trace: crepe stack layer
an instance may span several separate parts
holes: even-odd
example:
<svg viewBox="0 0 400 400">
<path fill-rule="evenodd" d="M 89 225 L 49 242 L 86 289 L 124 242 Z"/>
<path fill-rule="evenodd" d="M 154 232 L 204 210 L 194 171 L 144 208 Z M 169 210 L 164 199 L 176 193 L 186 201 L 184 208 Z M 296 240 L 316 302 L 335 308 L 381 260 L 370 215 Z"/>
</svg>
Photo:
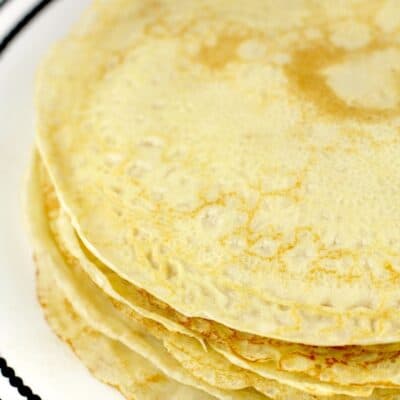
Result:
<svg viewBox="0 0 400 400">
<path fill-rule="evenodd" d="M 37 144 L 28 181 L 27 204 L 37 269 L 38 295 L 49 324 L 98 379 L 118 388 L 127 399 L 256 399 L 295 400 L 400 399 L 400 7 L 398 1 L 216 0 L 96 0 L 66 38 L 55 45 L 39 69 L 36 94 L 37 116 Z"/>
</svg>

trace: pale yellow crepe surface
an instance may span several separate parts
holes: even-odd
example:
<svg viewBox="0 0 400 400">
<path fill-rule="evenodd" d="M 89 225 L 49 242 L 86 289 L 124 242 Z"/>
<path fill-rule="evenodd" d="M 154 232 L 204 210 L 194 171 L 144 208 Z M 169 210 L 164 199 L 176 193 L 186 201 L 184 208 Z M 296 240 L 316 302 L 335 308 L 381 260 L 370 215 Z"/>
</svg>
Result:
<svg viewBox="0 0 400 400">
<path fill-rule="evenodd" d="M 120 0 L 106 2 L 97 0 L 67 38 L 54 47 L 39 71 L 37 94 L 39 149 L 65 208 L 87 248 L 121 276 L 188 316 L 209 318 L 239 330 L 270 337 L 318 345 L 371 344 L 400 340 L 399 302 L 400 234 L 400 168 L 399 119 L 400 7 L 393 1 L 260 1 L 163 0 L 151 2 Z"/>
<path fill-rule="evenodd" d="M 232 366 L 211 350 L 206 354 L 201 346 L 192 337 L 186 337 L 181 334 L 171 334 L 156 323 L 136 315 L 134 320 L 144 324 L 142 328 L 137 324 L 130 323 L 124 326 L 123 318 L 111 316 L 112 312 L 104 296 L 79 269 L 77 265 L 69 255 L 69 267 L 60 259 L 62 263 L 56 264 L 49 262 L 53 253 L 49 245 L 50 240 L 45 238 L 50 234 L 43 229 L 42 234 L 35 240 L 48 245 L 47 252 L 45 248 L 39 249 L 36 258 L 39 264 L 47 266 L 47 274 L 56 276 L 57 287 L 62 286 L 72 299 L 74 305 L 98 328 L 125 343 L 129 343 L 129 348 L 132 348 L 132 342 L 135 338 L 135 331 L 144 337 L 149 337 L 146 329 L 162 339 L 164 344 L 174 357 L 180 361 L 185 368 L 199 378 L 220 387 L 232 388 L 232 383 L 236 384 L 238 388 L 253 385 L 259 390 L 276 399 L 312 399 L 319 398 L 270 381 L 261 379 L 236 367 Z M 396 391 L 380 390 L 371 395 L 368 399 L 397 399 Z M 45 214 L 43 206 L 38 198 L 32 198 L 33 210 L 42 208 L 42 216 L 35 221 L 44 225 Z M 46 202 L 50 219 L 56 217 L 57 213 L 56 203 Z M 222 398 L 258 398 L 256 393 L 245 395 L 244 390 L 241 395 L 230 397 L 217 397 Z M 114 300 L 114 305 L 125 313 L 129 313 L 126 306 Z M 150 339 L 149 345 L 157 348 L 156 342 Z M 332 399 L 345 399 L 347 396 L 333 396 Z M 39 186 L 38 182 L 31 182 L 32 187 Z M 304 379 L 303 384 L 307 391 L 307 379 Z M 33 212 L 33 217 L 41 214 Z M 139 342 L 143 339 L 136 338 Z M 133 348 L 137 348 L 135 343 Z M 165 365 L 164 361 L 160 362 Z"/>
<path fill-rule="evenodd" d="M 166 375 L 182 384 L 191 386 L 212 394 L 217 398 L 223 400 L 244 400 L 250 398 L 256 400 L 266 398 L 253 390 L 222 390 L 194 377 L 171 356 L 160 341 L 149 333 L 145 325 L 118 315 L 112 304 L 88 277 L 70 257 L 66 260 L 58 249 L 51 235 L 50 227 L 47 218 L 39 181 L 36 177 L 36 169 L 34 164 L 28 188 L 28 212 L 33 240 L 35 259 L 37 264 L 53 276 L 58 288 L 62 290 L 77 312 L 93 329 L 110 338 L 119 341 L 133 351 L 150 361 Z M 47 210 L 51 214 L 51 207 Z M 47 202 L 47 208 L 51 206 Z"/>
<path fill-rule="evenodd" d="M 320 347 L 292 344 L 255 336 L 236 331 L 207 320 L 186 318 L 144 292 L 139 291 L 105 268 L 101 266 L 97 276 L 105 275 L 119 293 L 106 291 L 113 297 L 120 301 L 126 296 L 125 303 L 141 314 L 161 322 L 168 329 L 180 332 L 185 332 L 188 326 L 191 330 L 192 336 L 202 335 L 204 339 L 218 350 L 235 355 L 260 369 L 265 365 L 269 365 L 272 361 L 278 363 L 280 369 L 290 371 L 305 372 L 324 381 L 346 384 L 374 384 L 399 386 L 398 370 L 400 361 L 399 352 L 400 348 L 398 344 L 374 346 L 347 346 L 342 348 Z M 77 247 L 72 247 L 71 252 L 83 263 L 87 265 L 87 261 Z M 64 239 L 71 245 L 74 237 L 69 236 L 71 227 L 67 232 L 59 232 L 59 238 Z M 59 227 L 68 228 L 68 223 L 64 214 L 61 218 L 61 223 Z M 180 329 L 176 327 L 175 321 L 182 324 Z"/>
<path fill-rule="evenodd" d="M 267 371 L 267 377 L 274 377 L 288 384 L 288 387 L 270 379 L 266 379 L 239 368 L 210 349 L 205 352 L 204 348 L 191 337 L 169 332 L 156 322 L 142 317 L 129 309 L 123 304 L 116 301 L 110 302 L 82 270 L 74 257 L 64 252 L 65 258 L 55 250 L 55 244 L 50 237 L 50 232 L 46 226 L 46 209 L 49 220 L 49 228 L 52 224 L 51 220 L 57 217 L 57 200 L 48 192 L 41 201 L 39 178 L 33 175 L 31 182 L 31 213 L 36 233 L 36 259 L 39 265 L 45 265 L 54 276 L 58 287 L 62 289 L 79 312 L 95 329 L 112 338 L 119 340 L 133 350 L 152 361 L 170 376 L 181 382 L 190 384 L 204 389 L 223 399 L 231 399 L 262 398 L 255 392 L 240 390 L 232 393 L 231 389 L 240 389 L 252 386 L 275 399 L 307 399 L 316 398 L 310 393 L 330 394 L 340 392 L 356 396 L 362 393 L 366 397 L 371 391 L 354 388 L 347 388 L 336 385 L 317 384 L 304 377 L 295 374 L 291 377 L 277 371 L 271 374 L 271 366 Z M 190 378 L 176 363 L 168 357 L 160 344 L 150 333 L 161 340 L 170 353 L 193 375 L 217 388 L 230 390 L 228 392 L 219 391 Z M 121 311 L 134 319 L 129 321 L 122 314 L 118 316 Z M 44 184 L 45 194 L 49 189 Z M 111 303 L 117 308 L 112 310 Z M 335 396 L 336 400 L 344 396 Z"/>
<path fill-rule="evenodd" d="M 374 346 L 348 346 L 341 348 L 307 346 L 287 343 L 238 332 L 211 321 L 193 318 L 186 318 L 145 292 L 130 285 L 100 263 L 80 245 L 65 213 L 60 209 L 59 204 L 45 171 L 41 168 L 41 185 L 45 193 L 45 200 L 49 221 L 55 240 L 63 250 L 63 253 L 67 259 L 83 268 L 98 286 L 119 303 L 123 303 L 129 307 L 117 307 L 138 321 L 136 313 L 161 323 L 164 327 L 173 332 L 185 333 L 197 338 L 199 334 L 207 343 L 234 363 L 268 378 L 274 378 L 287 383 L 289 376 L 281 371 L 304 372 L 318 381 L 347 385 L 351 384 L 394 387 L 399 387 L 398 369 L 400 361 L 398 344 Z M 304 376 L 289 383 L 304 390 L 323 393 L 329 391 L 348 394 L 356 391 L 338 386 L 324 387 Z M 175 342 L 184 342 L 188 340 L 181 335 L 175 335 Z M 229 384 L 241 385 L 244 380 L 237 377 Z M 196 345 L 192 343 L 192 349 L 196 349 Z M 175 343 L 174 348 L 180 348 Z M 182 357 L 182 350 L 178 356 Z"/>
</svg>

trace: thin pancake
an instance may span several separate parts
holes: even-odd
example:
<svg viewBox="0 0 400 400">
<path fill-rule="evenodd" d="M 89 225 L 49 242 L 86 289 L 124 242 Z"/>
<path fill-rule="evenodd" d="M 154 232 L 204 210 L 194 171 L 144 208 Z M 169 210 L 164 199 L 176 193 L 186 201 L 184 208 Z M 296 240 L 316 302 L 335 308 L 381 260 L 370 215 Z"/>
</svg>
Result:
<svg viewBox="0 0 400 400">
<path fill-rule="evenodd" d="M 100 276 L 93 271 L 93 265 L 78 252 L 78 248 L 73 248 L 72 255 L 67 249 L 63 240 L 65 233 L 72 231 L 65 219 L 44 170 L 42 168 L 42 177 L 46 212 L 48 216 L 49 224 L 54 236 L 54 240 L 58 243 L 64 258 L 69 266 L 70 271 L 66 271 L 57 264 L 57 269 L 62 275 L 62 282 L 73 279 L 69 275 L 73 272 L 79 276 L 73 278 L 81 283 L 86 282 L 88 278 L 79 270 L 83 265 L 85 270 L 97 285 L 116 299 L 112 302 L 117 308 L 136 322 L 145 324 L 148 330 L 161 339 L 171 338 L 172 343 L 166 342 L 169 348 L 181 349 L 187 353 L 196 352 L 199 345 L 190 337 L 186 338 L 182 335 L 172 334 L 164 326 L 149 320 L 149 314 L 145 308 L 143 313 L 143 303 L 139 307 L 136 300 L 132 309 L 126 306 L 127 301 L 121 302 L 120 297 L 111 290 L 107 278 Z M 220 374 L 226 378 L 219 378 L 219 382 L 224 381 L 223 388 L 237 389 L 239 384 L 243 387 L 251 386 L 266 388 L 270 385 L 270 391 L 277 393 L 281 396 L 287 393 L 290 397 L 294 395 L 290 390 L 278 384 L 274 380 L 278 381 L 293 388 L 313 394 L 326 395 L 334 393 L 345 394 L 355 396 L 367 396 L 372 393 L 372 388 L 364 387 L 348 387 L 334 384 L 327 384 L 301 374 L 284 372 L 272 361 L 260 365 L 254 364 L 247 364 L 240 360 L 229 357 L 236 364 L 247 369 L 256 371 L 266 380 L 232 366 L 228 366 L 227 360 L 221 359 L 212 349 L 208 349 L 208 353 L 203 356 L 204 360 L 209 359 L 208 364 L 220 365 L 219 370 L 224 371 L 223 366 L 225 361 L 225 371 Z M 98 298 L 102 297 L 91 283 L 86 283 L 86 291 L 91 291 L 89 298 Z M 192 361 L 192 365 L 198 373 L 206 370 L 206 364 L 197 365 Z M 125 292 L 130 294 L 131 301 L 137 299 L 131 295 L 135 293 L 135 288 L 128 287 Z M 207 381 L 208 377 L 218 375 L 218 369 L 202 379 Z M 82 304 L 79 309 L 87 309 L 90 303 L 86 300 L 86 307 Z M 220 351 L 221 346 L 211 341 L 215 348 Z M 216 381 L 210 381 L 211 385 L 216 385 Z M 303 394 L 295 391 L 297 397 Z M 66 243 L 70 243 L 71 238 L 67 238 Z M 154 317 L 154 312 L 151 319 L 160 320 Z M 186 343 L 183 347 L 179 344 Z M 79 290 L 76 286 L 74 290 Z M 77 257 L 73 254 L 78 253 Z M 162 318 L 161 323 L 165 322 Z"/>
<path fill-rule="evenodd" d="M 205 383 L 195 378 L 182 367 L 164 348 L 162 343 L 147 332 L 144 326 L 117 315 L 111 304 L 100 290 L 96 290 L 96 286 L 74 264 L 69 264 L 58 250 L 51 234 L 46 216 L 37 170 L 37 164 L 33 166 L 28 191 L 28 213 L 30 220 L 36 263 L 43 268 L 52 272 L 57 283 L 65 293 L 68 300 L 83 319 L 88 322 L 91 327 L 114 340 L 118 340 L 135 352 L 149 360 L 167 376 L 179 382 L 202 390 L 222 400 L 243 400 L 248 398 L 261 399 L 265 398 L 253 390 L 220 390 Z"/>
<path fill-rule="evenodd" d="M 117 341 L 113 340 L 91 328 L 75 311 L 56 284 L 52 276 L 51 271 L 38 265 L 37 284 L 39 300 L 45 312 L 46 319 L 56 334 L 69 345 L 94 376 L 101 381 L 115 387 L 129 400 L 163 400 L 167 398 L 173 400 L 210 400 L 216 398 L 201 391 L 179 383 L 169 378 L 148 361 Z"/>
<path fill-rule="evenodd" d="M 348 346 L 341 348 L 307 346 L 283 342 L 235 331 L 212 321 L 196 318 L 187 318 L 145 292 L 128 283 L 104 266 L 80 245 L 67 216 L 60 208 L 53 189 L 44 170 L 42 170 L 42 181 L 47 200 L 51 203 L 52 215 L 52 229 L 58 243 L 70 257 L 74 257 L 99 287 L 116 300 L 126 305 L 144 317 L 157 321 L 169 330 L 186 334 L 206 341 L 234 363 L 263 375 L 271 379 L 271 365 L 276 365 L 273 369 L 305 373 L 324 382 L 346 385 L 352 384 L 378 386 L 399 387 L 400 344 L 373 346 Z"/>
<path fill-rule="evenodd" d="M 97 1 L 69 36 L 52 50 L 39 72 L 36 99 L 38 114 L 38 146 L 65 210 L 86 247 L 116 273 L 188 316 L 212 319 L 235 329 L 263 336 L 316 345 L 373 344 L 400 341 L 399 289 L 400 272 L 400 188 L 392 183 L 400 180 L 399 104 L 398 77 L 400 61 L 399 8 L 388 1 L 316 2 L 312 0 L 189 1 L 165 0 L 150 2 L 123 0 Z"/>
<path fill-rule="evenodd" d="M 60 258 L 52 267 L 58 283 L 66 292 L 76 306 L 91 323 L 101 331 L 121 340 L 132 348 L 132 339 L 136 335 L 131 332 L 140 332 L 141 336 L 148 337 L 148 332 L 160 339 L 175 358 L 180 361 L 185 368 L 200 379 L 218 387 L 232 388 L 232 382 L 240 388 L 252 385 L 259 390 L 275 399 L 289 400 L 295 398 L 307 400 L 318 398 L 270 380 L 262 379 L 253 374 L 243 371 L 232 365 L 211 350 L 205 353 L 203 348 L 192 337 L 185 337 L 181 334 L 177 333 L 172 334 L 166 330 L 161 325 L 140 316 L 117 301 L 110 302 L 96 287 L 80 269 L 76 262 L 65 262 Z M 397 399 L 397 392 L 388 390 L 377 390 L 371 396 L 362 398 L 375 399 Z M 238 391 L 237 394 L 216 394 L 220 398 L 231 398 L 239 399 L 248 396 L 254 400 L 257 396 L 256 392 L 246 391 Z M 169 362 L 165 365 L 165 360 L 156 356 L 156 360 L 165 368 L 172 368 L 175 375 L 179 368 Z M 311 390 L 312 385 L 307 385 L 308 379 L 299 379 L 299 387 L 303 386 L 303 390 Z M 148 345 L 144 345 L 145 350 L 139 345 L 140 352 L 145 352 L 146 356 L 154 359 L 154 352 L 148 350 Z M 114 315 L 120 311 L 131 316 L 136 323 L 125 321 L 123 315 Z M 154 339 L 149 338 L 149 344 L 163 353 Z M 347 396 L 333 395 L 331 399 L 344 400 Z M 117 308 L 113 311 L 110 307 L 111 303 Z M 178 379 L 182 380 L 182 375 L 178 371 Z M 50 214 L 57 214 L 52 207 Z M 137 344 L 133 344 L 133 348 L 137 349 Z M 183 380 L 187 379 L 183 373 Z M 137 338 L 133 340 L 142 342 Z M 354 391 L 352 396 L 357 396 Z M 48 247 L 45 255 L 48 255 Z M 326 390 L 324 394 L 330 394 Z"/>
</svg>

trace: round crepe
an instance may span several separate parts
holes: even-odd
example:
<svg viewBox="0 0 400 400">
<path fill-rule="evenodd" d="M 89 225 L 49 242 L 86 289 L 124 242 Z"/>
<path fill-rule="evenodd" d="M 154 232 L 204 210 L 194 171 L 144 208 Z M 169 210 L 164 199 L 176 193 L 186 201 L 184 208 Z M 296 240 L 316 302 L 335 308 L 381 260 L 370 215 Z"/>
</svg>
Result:
<svg viewBox="0 0 400 400">
<path fill-rule="evenodd" d="M 67 217 L 59 207 L 58 201 L 45 172 L 42 167 L 41 181 L 50 224 L 55 239 L 67 260 L 73 260 L 73 265 L 78 264 L 102 290 L 115 300 L 114 304 L 127 315 L 137 320 L 138 314 L 146 319 L 157 321 L 168 330 L 184 334 L 199 339 L 204 349 L 205 343 L 211 346 L 234 364 L 257 373 L 262 376 L 279 380 L 293 387 L 297 387 L 312 393 L 343 393 L 357 395 L 357 389 L 341 387 L 337 384 L 348 385 L 352 384 L 378 386 L 399 387 L 398 372 L 400 361 L 398 344 L 374 346 L 348 346 L 341 348 L 319 347 L 293 344 L 245 334 L 206 320 L 186 318 L 144 292 L 127 283 L 105 267 L 86 251 L 76 237 Z M 192 340 L 181 335 L 175 335 L 173 344 L 165 344 L 177 350 L 179 359 L 194 366 L 193 357 L 189 357 L 187 343 L 191 341 L 191 349 L 197 356 L 201 352 Z M 277 370 L 305 373 L 321 381 L 335 383 L 331 387 L 322 385 L 303 376 L 290 380 L 287 375 Z M 224 375 L 236 376 L 233 383 L 237 385 L 244 381 L 232 370 Z M 222 361 L 215 361 L 211 365 L 221 365 Z M 253 385 L 261 385 L 260 381 L 253 380 Z M 161 330 L 165 339 L 165 330 Z M 359 388 L 358 395 L 362 395 Z M 202 365 L 203 372 L 206 368 Z"/>
<path fill-rule="evenodd" d="M 336 392 L 346 393 L 352 396 L 367 396 L 372 390 L 339 387 L 338 385 L 314 384 L 308 378 L 294 375 L 288 380 L 288 375 L 276 373 L 274 378 L 287 382 L 288 387 L 270 379 L 265 379 L 229 364 L 228 361 L 209 348 L 206 353 L 203 348 L 190 337 L 186 337 L 181 334 L 172 334 L 160 325 L 137 314 L 118 301 L 111 302 L 80 268 L 74 257 L 57 249 L 48 229 L 52 219 L 57 217 L 57 204 L 49 200 L 45 201 L 46 207 L 40 197 L 38 180 L 33 173 L 31 181 L 31 221 L 34 231 L 36 261 L 45 274 L 54 275 L 58 289 L 60 287 L 74 307 L 85 320 L 97 330 L 115 340 L 119 340 L 131 349 L 148 358 L 170 376 L 181 382 L 201 388 L 222 399 L 260 398 L 256 392 L 247 390 L 230 391 L 234 389 L 240 389 L 252 386 L 275 399 L 283 400 L 295 398 L 309 400 L 317 398 L 307 393 L 332 394 Z M 188 371 L 201 380 L 199 382 L 192 378 L 168 356 L 159 341 L 154 338 L 159 338 L 165 347 Z M 378 399 L 383 395 L 388 399 L 395 399 L 396 391 L 383 390 L 372 393 L 369 399 Z M 332 399 L 343 400 L 345 396 L 333 396 Z M 121 311 L 136 322 L 128 321 Z M 50 219 L 46 223 L 46 208 Z M 216 388 L 205 385 L 202 381 L 206 382 Z M 112 303 L 117 308 L 112 310 Z M 230 390 L 218 390 L 217 388 Z"/>
<path fill-rule="evenodd" d="M 346 346 L 341 348 L 306 346 L 273 340 L 233 330 L 212 321 L 196 318 L 187 318 L 145 292 L 137 289 L 119 277 L 96 260 L 80 246 L 66 215 L 61 211 L 54 220 L 53 226 L 57 239 L 63 247 L 66 253 L 75 258 L 95 282 L 100 287 L 109 295 L 141 315 L 159 322 L 166 328 L 172 331 L 183 333 L 198 339 L 202 345 L 205 341 L 230 359 L 234 358 L 233 362 L 243 366 L 261 371 L 273 362 L 282 370 L 304 372 L 323 381 L 344 384 L 364 384 L 396 386 L 400 385 L 398 373 L 400 362 L 399 352 L 400 348 L 399 344 L 368 346 Z"/>
<path fill-rule="evenodd" d="M 58 296 L 65 297 L 79 315 L 91 328 L 114 341 L 120 342 L 135 353 L 148 360 L 164 373 L 167 377 L 180 383 L 194 387 L 212 395 L 221 400 L 244 400 L 249 398 L 260 400 L 266 398 L 252 389 L 238 390 L 221 390 L 206 383 L 194 377 L 173 358 L 164 347 L 162 342 L 149 333 L 147 327 L 139 322 L 128 321 L 126 317 L 118 315 L 112 304 L 88 277 L 73 261 L 64 258 L 62 253 L 58 250 L 51 233 L 39 182 L 37 178 L 37 159 L 34 163 L 30 176 L 27 196 L 28 214 L 33 243 L 35 261 L 43 275 L 42 280 L 55 281 L 57 289 L 62 291 L 63 295 Z M 91 357 L 96 358 L 96 354 Z"/>
<path fill-rule="evenodd" d="M 115 272 L 187 316 L 205 317 L 252 334 L 317 345 L 373 344 L 400 340 L 399 292 L 400 270 L 400 188 L 395 182 L 400 180 L 399 101 L 398 81 L 400 60 L 399 36 L 400 10 L 396 2 L 374 1 L 365 2 L 265 1 L 162 0 L 151 2 L 120 0 L 106 2 L 98 0 L 68 37 L 53 49 L 39 71 L 37 94 L 39 148 L 64 207 L 87 248 Z"/>
</svg>

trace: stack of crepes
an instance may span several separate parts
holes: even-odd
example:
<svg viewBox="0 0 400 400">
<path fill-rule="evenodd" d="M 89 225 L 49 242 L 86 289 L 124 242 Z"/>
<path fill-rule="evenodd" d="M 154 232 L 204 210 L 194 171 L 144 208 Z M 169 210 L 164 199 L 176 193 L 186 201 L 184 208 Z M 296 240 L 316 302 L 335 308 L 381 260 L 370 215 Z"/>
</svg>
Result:
<svg viewBox="0 0 400 400">
<path fill-rule="evenodd" d="M 96 0 L 67 37 L 54 46 L 39 69 L 36 95 L 37 115 L 37 143 L 28 184 L 28 208 L 38 274 L 38 295 L 49 324 L 98 379 L 116 387 L 129 399 L 256 399 L 295 400 L 400 399 L 400 6 L 398 1 L 228 0 Z"/>
</svg>

